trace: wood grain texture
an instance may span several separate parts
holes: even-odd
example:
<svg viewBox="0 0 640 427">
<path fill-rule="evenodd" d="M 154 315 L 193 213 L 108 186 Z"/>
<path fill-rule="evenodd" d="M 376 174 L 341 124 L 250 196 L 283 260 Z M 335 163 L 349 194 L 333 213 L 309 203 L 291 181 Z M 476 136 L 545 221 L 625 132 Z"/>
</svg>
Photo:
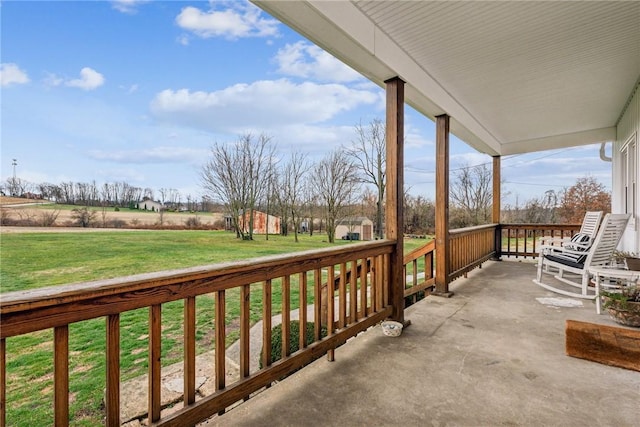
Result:
<svg viewBox="0 0 640 427">
<path fill-rule="evenodd" d="M 404 82 L 398 76 L 386 81 L 386 170 L 385 209 L 385 237 L 395 240 L 394 248 L 390 256 L 388 269 L 385 270 L 386 276 L 382 280 L 389 285 L 385 286 L 384 295 L 385 303 L 388 298 L 393 308 L 392 318 L 396 321 L 404 323 L 404 304 L 403 247 L 404 207 L 403 201 L 404 193 Z"/>
<path fill-rule="evenodd" d="M 184 397 L 183 401 L 185 406 L 195 402 L 196 382 L 196 297 L 187 297 L 184 303 Z"/>
<path fill-rule="evenodd" d="M 566 320 L 566 353 L 570 356 L 631 370 L 640 371 L 640 330 L 591 323 L 572 320 Z"/>
<path fill-rule="evenodd" d="M 152 422 L 159 420 L 161 411 L 161 318 L 161 305 L 154 305 L 149 308 L 149 352 L 148 385 L 148 413 Z"/>
<path fill-rule="evenodd" d="M 54 425 L 57 427 L 69 426 L 69 373 L 68 369 L 69 365 L 69 331 L 67 325 L 54 328 Z"/>
<path fill-rule="evenodd" d="M 6 427 L 6 339 L 0 339 L 0 427 Z"/>
<path fill-rule="evenodd" d="M 120 427 L 120 317 L 117 313 L 106 318 L 106 394 L 105 398 L 106 424 L 109 427 Z"/>
<path fill-rule="evenodd" d="M 436 210 L 435 214 L 436 256 L 436 273 L 435 277 L 436 285 L 436 293 L 445 294 L 449 292 L 449 249 L 449 143 L 449 116 L 445 114 L 436 117 Z"/>
</svg>

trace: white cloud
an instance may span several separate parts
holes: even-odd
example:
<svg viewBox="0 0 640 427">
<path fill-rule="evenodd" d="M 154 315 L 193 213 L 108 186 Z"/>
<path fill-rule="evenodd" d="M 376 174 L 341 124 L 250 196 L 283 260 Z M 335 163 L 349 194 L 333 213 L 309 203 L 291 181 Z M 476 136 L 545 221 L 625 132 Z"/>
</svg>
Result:
<svg viewBox="0 0 640 427">
<path fill-rule="evenodd" d="M 304 78 L 310 78 L 321 81 L 348 82 L 363 80 L 363 77 L 358 73 L 319 47 L 303 41 L 300 41 L 293 44 L 288 44 L 284 47 L 279 49 L 274 59 L 278 65 L 278 72 L 282 74 Z"/>
<path fill-rule="evenodd" d="M 103 85 L 105 80 L 102 74 L 88 67 L 84 67 L 80 72 L 80 78 L 67 81 L 65 84 L 71 87 L 76 87 L 85 90 L 93 90 Z"/>
<path fill-rule="evenodd" d="M 176 22 L 180 27 L 193 33 L 203 38 L 222 37 L 233 39 L 248 37 L 266 37 L 278 35 L 278 21 L 274 19 L 263 17 L 262 11 L 252 4 L 243 2 L 232 2 L 226 3 L 212 2 L 210 11 L 204 11 L 192 6 L 185 7 L 176 18 Z M 228 7 L 224 9 L 216 10 L 215 7 L 220 5 Z"/>
<path fill-rule="evenodd" d="M 112 7 L 117 10 L 123 13 L 132 14 L 137 13 L 137 9 L 139 5 L 143 4 L 148 2 L 150 0 L 112 0 Z"/>
<path fill-rule="evenodd" d="M 17 64 L 13 63 L 4 63 L 0 65 L 0 82 L 2 87 L 9 86 L 13 84 L 24 84 L 29 82 L 30 80 L 26 72 L 20 69 Z"/>
<path fill-rule="evenodd" d="M 353 89 L 337 84 L 319 84 L 308 82 L 296 84 L 286 79 L 258 81 L 250 84 L 237 84 L 216 92 L 192 92 L 187 89 L 162 91 L 151 101 L 151 110 L 159 118 L 182 125 L 193 126 L 203 129 L 217 131 L 242 132 L 251 126 L 265 130 L 298 124 L 311 124 L 325 122 L 340 113 L 352 110 L 361 105 L 375 105 L 379 96 L 373 92 Z"/>
</svg>

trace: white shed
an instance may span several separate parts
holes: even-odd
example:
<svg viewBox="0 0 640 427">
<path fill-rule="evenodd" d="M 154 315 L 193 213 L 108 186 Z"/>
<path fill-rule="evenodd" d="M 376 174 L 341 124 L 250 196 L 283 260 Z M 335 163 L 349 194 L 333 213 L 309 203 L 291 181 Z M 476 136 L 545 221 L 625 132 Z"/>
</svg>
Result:
<svg viewBox="0 0 640 427">
<path fill-rule="evenodd" d="M 336 225 L 335 236 L 336 238 L 346 240 L 364 240 L 368 241 L 373 239 L 373 223 L 368 217 L 348 217 L 338 221 Z"/>
</svg>

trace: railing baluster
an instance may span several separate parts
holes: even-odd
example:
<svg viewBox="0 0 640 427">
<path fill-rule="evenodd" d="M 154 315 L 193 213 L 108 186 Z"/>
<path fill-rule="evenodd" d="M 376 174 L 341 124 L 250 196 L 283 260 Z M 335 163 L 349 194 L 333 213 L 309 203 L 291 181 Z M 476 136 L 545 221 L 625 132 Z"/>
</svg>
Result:
<svg viewBox="0 0 640 427">
<path fill-rule="evenodd" d="M 307 337 L 307 304 L 308 306 L 307 297 L 307 273 L 306 271 L 299 274 L 299 323 L 300 327 L 299 332 L 299 348 L 301 349 L 306 347 Z"/>
<path fill-rule="evenodd" d="M 148 377 L 149 381 L 149 404 L 149 417 L 152 422 L 159 421 L 161 413 L 161 309 L 161 305 L 158 304 L 150 306 L 149 311 L 149 373 Z"/>
<path fill-rule="evenodd" d="M 262 333 L 263 341 L 262 366 L 265 368 L 271 365 L 271 329 L 272 321 L 271 323 L 272 315 L 272 282 L 270 278 L 263 283 L 262 302 L 262 312 L 263 328 Z"/>
<path fill-rule="evenodd" d="M 315 269 L 314 274 L 314 340 L 318 342 L 321 338 L 322 314 L 322 276 L 321 269 Z"/>
<path fill-rule="evenodd" d="M 121 425 L 120 420 L 120 314 L 114 314 L 106 317 L 106 402 L 105 406 L 106 414 L 106 425 L 110 427 L 118 427 Z"/>
<path fill-rule="evenodd" d="M 384 286 L 384 278 L 380 282 L 381 290 L 382 302 L 381 300 L 380 308 L 386 307 L 390 304 L 389 299 L 389 292 L 390 286 Z M 387 272 L 390 271 L 390 259 L 389 255 L 383 255 L 381 261 L 383 265 L 383 271 Z M 404 305 L 404 300 L 402 300 L 402 301 Z"/>
<path fill-rule="evenodd" d="M 369 259 L 365 257 L 361 261 L 362 266 L 361 270 L 360 279 L 360 304 L 361 318 L 367 317 L 367 307 L 368 279 L 367 281 L 369 266 Z"/>
<path fill-rule="evenodd" d="M 0 339 L 0 427 L 6 427 L 6 339 Z"/>
<path fill-rule="evenodd" d="M 221 290 L 216 292 L 215 321 L 215 376 L 216 390 L 221 390 L 226 387 L 225 378 L 226 373 L 225 358 L 226 334 L 226 324 L 225 320 L 226 308 L 225 290 Z"/>
<path fill-rule="evenodd" d="M 68 325 L 60 326 L 54 328 L 54 414 L 56 427 L 69 426 L 69 377 L 68 373 L 69 359 L 69 349 L 68 342 L 69 334 Z"/>
<path fill-rule="evenodd" d="M 226 386 L 226 326 L 225 318 L 226 312 L 226 295 L 224 290 L 220 290 L 215 293 L 216 297 L 215 304 L 215 361 L 215 389 L 219 391 L 224 389 Z M 223 409 L 218 412 L 218 416 L 224 414 L 225 410 Z"/>
<path fill-rule="evenodd" d="M 240 374 L 242 378 L 248 377 L 250 372 L 250 284 L 245 284 L 240 287 Z"/>
<path fill-rule="evenodd" d="M 327 266 L 328 271 L 327 278 L 327 336 L 333 335 L 334 327 L 334 314 L 335 308 L 334 285 L 335 281 L 334 272 L 334 265 Z M 330 349 L 327 353 L 327 357 L 329 361 L 334 361 L 334 350 Z"/>
<path fill-rule="evenodd" d="M 343 329 L 346 325 L 346 314 L 347 310 L 346 293 L 346 280 L 347 270 L 346 263 L 344 262 L 340 264 L 340 269 L 339 288 L 338 297 L 339 303 L 338 328 Z"/>
<path fill-rule="evenodd" d="M 282 321 L 282 351 L 281 353 L 283 358 L 290 355 L 290 312 L 291 308 L 290 293 L 290 276 L 286 275 L 281 279 L 282 287 L 281 285 L 282 297 L 282 311 L 281 315 Z"/>
<path fill-rule="evenodd" d="M 185 407 L 195 402 L 195 395 L 196 383 L 195 384 L 196 371 L 196 297 L 189 297 L 184 299 L 184 397 L 183 402 Z"/>
<path fill-rule="evenodd" d="M 378 274 L 376 276 L 376 295 L 375 312 L 378 312 L 383 306 L 383 302 L 384 296 L 382 286 L 385 279 L 384 274 L 384 260 L 383 256 L 377 256 L 376 261 Z"/>
<path fill-rule="evenodd" d="M 357 260 L 351 260 L 351 270 L 349 288 L 349 297 L 350 307 L 349 312 L 348 323 L 350 324 L 355 322 L 357 318 L 357 287 L 358 273 Z"/>
<path fill-rule="evenodd" d="M 370 288 L 370 304 L 371 313 L 374 313 L 376 310 L 377 292 L 378 272 L 378 257 L 372 257 L 371 260 Z"/>
</svg>

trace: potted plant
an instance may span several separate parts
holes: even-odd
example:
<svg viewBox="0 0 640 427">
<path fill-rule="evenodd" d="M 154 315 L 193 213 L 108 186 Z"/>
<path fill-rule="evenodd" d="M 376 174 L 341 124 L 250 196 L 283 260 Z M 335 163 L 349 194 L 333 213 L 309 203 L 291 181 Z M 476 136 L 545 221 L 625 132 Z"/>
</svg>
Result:
<svg viewBox="0 0 640 427">
<path fill-rule="evenodd" d="M 613 254 L 613 257 L 618 264 L 622 264 L 624 262 L 629 270 L 640 271 L 640 255 L 635 252 L 619 251 L 615 250 Z"/>
<path fill-rule="evenodd" d="M 619 291 L 601 291 L 603 306 L 608 312 L 611 318 L 616 322 L 627 326 L 640 327 L 640 285 L 633 285 L 635 286 L 624 287 Z"/>
</svg>

